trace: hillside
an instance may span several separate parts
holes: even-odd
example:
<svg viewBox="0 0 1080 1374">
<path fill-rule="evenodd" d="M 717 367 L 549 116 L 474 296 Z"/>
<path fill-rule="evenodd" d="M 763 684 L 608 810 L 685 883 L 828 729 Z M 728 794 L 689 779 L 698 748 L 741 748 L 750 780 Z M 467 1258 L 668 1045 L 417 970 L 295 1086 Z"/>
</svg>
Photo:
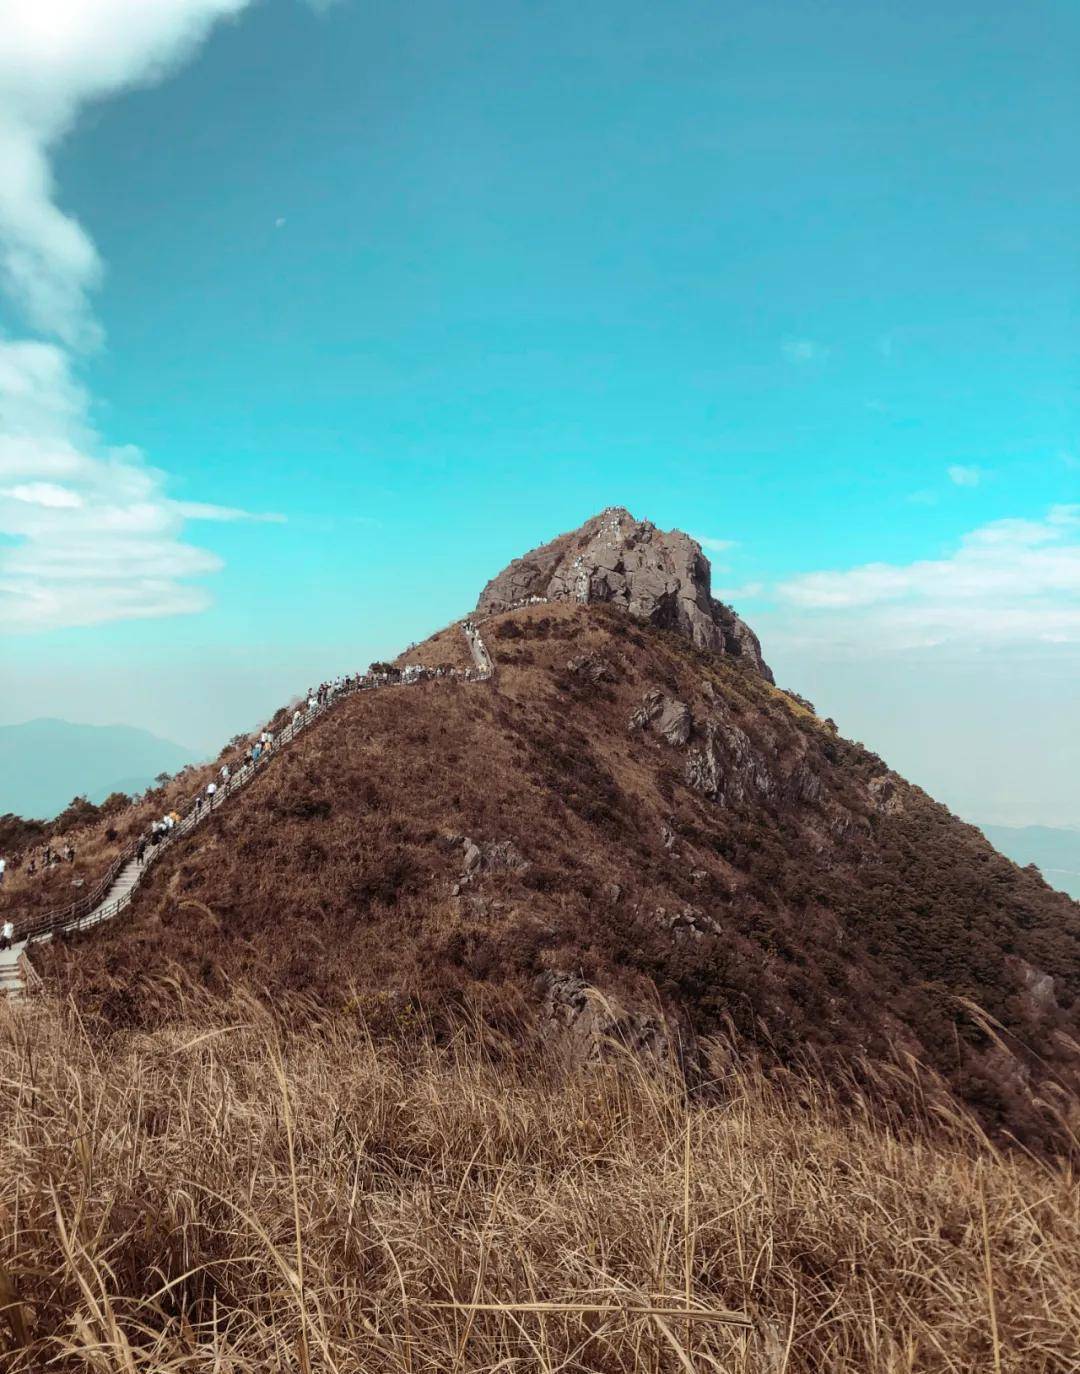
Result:
<svg viewBox="0 0 1080 1374">
<path fill-rule="evenodd" d="M 131 793 L 145 789 L 162 772 L 172 773 L 195 760 L 191 751 L 144 730 L 123 725 L 97 726 L 41 717 L 18 725 L 0 725 L 0 814 L 12 813 L 26 817 L 52 818 L 77 795 L 98 803 L 115 792 Z"/>
<path fill-rule="evenodd" d="M 991 1124 L 1037 1142 L 1054 1130 L 1055 1084 L 1074 1083 L 1080 936 L 1076 905 L 995 852 L 983 837 L 776 686 L 736 636 L 706 649 L 667 615 L 675 596 L 659 600 L 652 620 L 577 593 L 490 614 L 482 629 L 498 670 L 493 684 L 438 681 L 347 698 L 152 871 L 128 918 L 50 950 L 41 966 L 114 1024 L 151 1024 L 162 1015 L 148 974 L 177 963 L 217 991 L 236 981 L 363 1014 L 374 1031 L 395 1031 L 421 1015 L 446 1031 L 463 1016 L 588 1057 L 607 1033 L 652 1056 L 679 1056 L 692 1076 L 716 1071 L 706 1047 L 717 1038 L 771 1066 L 814 1063 L 838 1080 L 882 1081 L 865 1063 L 910 1052 Z M 452 629 L 409 654 L 411 662 L 448 663 L 462 636 Z"/>
</svg>

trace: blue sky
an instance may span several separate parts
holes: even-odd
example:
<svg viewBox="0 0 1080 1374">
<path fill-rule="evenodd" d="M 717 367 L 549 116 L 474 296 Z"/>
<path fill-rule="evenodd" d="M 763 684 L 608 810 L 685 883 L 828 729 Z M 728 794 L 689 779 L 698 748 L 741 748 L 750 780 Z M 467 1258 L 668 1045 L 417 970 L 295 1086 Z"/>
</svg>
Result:
<svg viewBox="0 0 1080 1374">
<path fill-rule="evenodd" d="M 298 0 L 164 0 L 147 15 L 130 0 L 1 0 L 22 40 L 0 64 L 0 244 L 7 294 L 0 313 L 0 632 L 0 719 L 38 715 L 135 723 L 207 748 L 315 677 L 396 649 L 470 607 L 483 581 L 513 556 L 613 503 L 712 543 L 716 585 L 760 631 L 780 677 L 943 799 L 978 819 L 1080 824 L 1075 726 L 1080 635 L 1080 426 L 1077 407 L 1079 198 L 1073 141 L 1080 122 L 1080 17 L 1070 4 L 607 3 L 305 4 Z"/>
</svg>

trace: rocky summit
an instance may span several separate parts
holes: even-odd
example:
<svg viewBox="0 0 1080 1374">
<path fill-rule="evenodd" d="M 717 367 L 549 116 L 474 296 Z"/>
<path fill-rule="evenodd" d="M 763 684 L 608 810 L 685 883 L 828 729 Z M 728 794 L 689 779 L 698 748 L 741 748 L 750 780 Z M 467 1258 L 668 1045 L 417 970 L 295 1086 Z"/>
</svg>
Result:
<svg viewBox="0 0 1080 1374">
<path fill-rule="evenodd" d="M 697 648 L 738 658 L 771 683 L 774 677 L 762 656 L 759 640 L 747 624 L 730 608 L 711 595 L 711 569 L 699 543 L 679 530 L 664 532 L 648 521 L 638 521 L 623 507 L 609 507 L 577 528 L 517 559 L 488 583 L 478 601 L 477 614 L 495 614 L 534 600 L 609 603 L 655 625 L 687 634 Z"/>
</svg>

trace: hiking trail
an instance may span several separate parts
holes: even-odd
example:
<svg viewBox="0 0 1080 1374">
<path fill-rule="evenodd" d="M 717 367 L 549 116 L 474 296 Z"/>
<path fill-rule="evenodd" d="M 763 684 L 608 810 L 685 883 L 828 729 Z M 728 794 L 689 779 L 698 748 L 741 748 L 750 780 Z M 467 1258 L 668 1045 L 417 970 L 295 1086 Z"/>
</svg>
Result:
<svg viewBox="0 0 1080 1374">
<path fill-rule="evenodd" d="M 396 679 L 383 674 L 355 678 L 282 728 L 259 760 L 246 762 L 221 783 L 212 797 L 201 791 L 184 806 L 185 816 L 154 845 L 146 843 L 141 860 L 136 853 L 137 841 L 127 847 L 88 896 L 70 906 L 22 923 L 15 921 L 16 935 L 10 950 L 0 950 L 0 993 L 15 997 L 41 988 L 42 981 L 29 959 L 28 945 L 53 939 L 54 934 L 86 930 L 119 914 L 128 906 L 136 889 L 156 860 L 221 807 L 229 797 L 249 783 L 284 747 L 346 697 L 387 687 L 405 687 L 445 677 L 472 682 L 490 681 L 495 668 L 475 622 L 466 619 L 461 625 L 476 669 L 441 671 L 407 667 Z"/>
</svg>

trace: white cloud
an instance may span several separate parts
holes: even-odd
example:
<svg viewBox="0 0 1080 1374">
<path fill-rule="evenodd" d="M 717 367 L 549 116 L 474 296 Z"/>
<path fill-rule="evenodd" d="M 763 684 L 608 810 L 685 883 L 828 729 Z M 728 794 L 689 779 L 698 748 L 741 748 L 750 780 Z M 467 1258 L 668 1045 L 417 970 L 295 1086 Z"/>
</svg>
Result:
<svg viewBox="0 0 1080 1374">
<path fill-rule="evenodd" d="M 725 603 L 737 603 L 744 600 L 760 596 L 765 589 L 762 582 L 753 581 L 730 587 L 713 588 L 712 595 Z"/>
<path fill-rule="evenodd" d="M 947 467 L 947 475 L 950 481 L 956 486 L 970 488 L 978 486 L 982 480 L 983 472 L 979 467 L 971 465 L 957 465 Z"/>
<path fill-rule="evenodd" d="M 786 627 L 790 636 L 805 641 L 903 649 L 950 643 L 984 647 L 1009 643 L 1080 643 L 1080 506 L 1053 506 L 1041 520 L 1003 519 L 965 534 L 955 551 L 946 557 L 903 564 L 871 563 L 844 571 L 809 572 L 790 579 L 778 587 L 780 600 L 799 614 Z"/>
<path fill-rule="evenodd" d="M 83 500 L 79 493 L 54 483 L 42 482 L 32 482 L 14 486 L 5 490 L 0 488 L 0 498 L 6 496 L 18 501 L 51 509 L 70 509 L 82 506 Z"/>
<path fill-rule="evenodd" d="M 0 338 L 0 395 L 3 399 L 3 430 L 10 435 L 79 430 L 88 405 L 88 398 L 84 390 L 72 377 L 68 355 L 54 344 L 36 341 L 7 341 Z"/>
<path fill-rule="evenodd" d="M 809 338 L 792 338 L 784 341 L 782 345 L 782 351 L 785 357 L 790 361 L 797 364 L 808 364 L 827 361 L 831 353 L 831 349 L 820 342 Z"/>
<path fill-rule="evenodd" d="M 270 513 L 253 513 L 242 509 L 198 502 L 172 502 L 171 506 L 183 519 L 217 522 L 225 522 L 248 521 L 264 523 L 285 523 L 286 517 L 280 514 Z"/>
<path fill-rule="evenodd" d="M 690 536 L 705 550 L 715 553 L 725 552 L 736 546 L 736 541 L 727 539 L 715 538 L 698 534 Z"/>
<path fill-rule="evenodd" d="M 48 154 L 73 125 L 82 107 L 124 89 L 157 81 L 192 54 L 218 19 L 240 12 L 249 0 L 0 0 L 0 265 L 4 287 L 35 329 L 54 335 L 70 345 L 85 347 L 100 340 L 100 329 L 91 314 L 87 296 L 101 279 L 102 263 L 86 231 L 58 206 Z"/>
<path fill-rule="evenodd" d="M 85 229 L 59 207 L 48 156 L 85 106 L 126 88 L 157 82 L 193 54 L 217 21 L 239 13 L 249 0 L 0 0 L 0 286 L 34 329 L 57 339 L 0 340 L 0 629 L 41 629 L 197 611 L 209 604 L 207 592 L 186 580 L 220 570 L 219 557 L 182 541 L 185 520 L 270 519 L 228 507 L 169 499 L 164 475 L 147 464 L 138 449 L 105 445 L 90 424 L 90 399 L 73 374 L 70 350 L 94 347 L 102 340 L 89 300 L 102 275 L 102 263 Z"/>
<path fill-rule="evenodd" d="M 93 432 L 86 411 L 88 398 L 72 377 L 67 356 L 58 346 L 0 341 L 0 537 L 0 630 L 34 630 L 202 610 L 210 601 L 204 589 L 189 585 L 187 579 L 219 571 L 219 557 L 182 541 L 183 525 L 187 519 L 237 520 L 250 517 L 234 508 L 170 500 L 163 474 L 148 466 L 136 448 L 104 446 Z"/>
</svg>

